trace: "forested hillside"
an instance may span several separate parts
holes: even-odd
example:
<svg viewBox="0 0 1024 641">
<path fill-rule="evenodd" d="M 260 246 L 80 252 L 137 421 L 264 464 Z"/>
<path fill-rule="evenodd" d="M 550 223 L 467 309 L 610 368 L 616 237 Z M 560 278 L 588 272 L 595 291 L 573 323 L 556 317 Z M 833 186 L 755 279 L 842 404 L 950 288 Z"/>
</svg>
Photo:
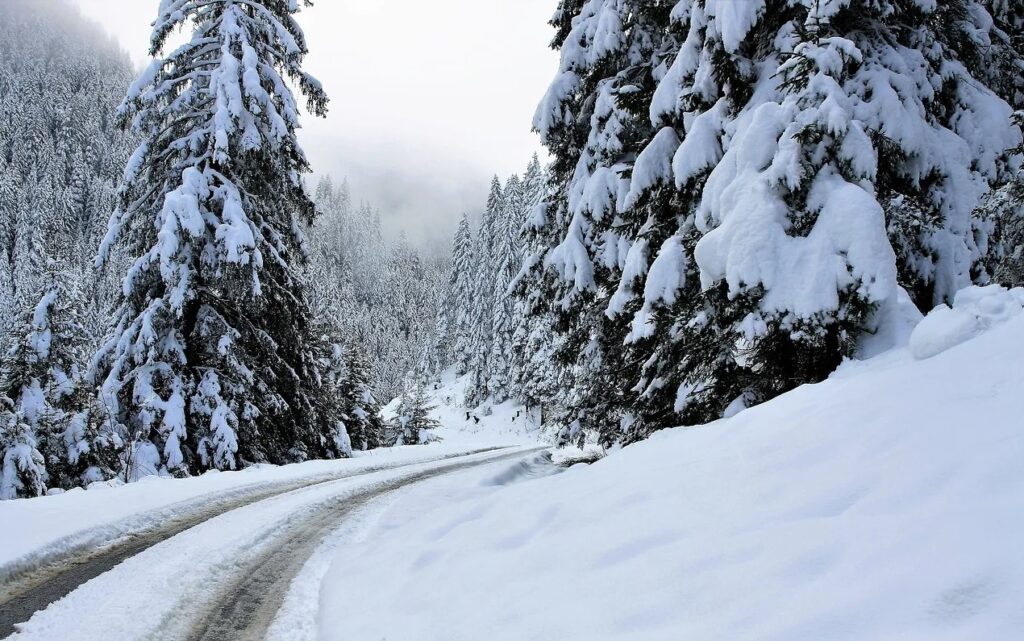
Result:
<svg viewBox="0 0 1024 641">
<path fill-rule="evenodd" d="M 444 259 L 421 255 L 408 241 L 384 242 L 379 215 L 370 205 L 353 206 L 347 185 L 335 189 L 327 178 L 314 191 L 301 176 L 309 168 L 293 137 L 299 109 L 281 78 L 292 77 L 311 98 L 314 114 L 327 103 L 321 89 L 298 68 L 303 39 L 288 10 L 256 20 L 230 12 L 205 13 L 200 2 L 181 6 L 184 13 L 163 13 L 154 28 L 154 52 L 189 16 L 200 20 L 205 38 L 217 38 L 231 51 L 243 52 L 247 38 L 268 37 L 277 43 L 265 50 L 258 88 L 235 64 L 238 58 L 197 45 L 158 58 L 140 77 L 118 46 L 62 0 L 9 0 L 0 4 L 0 325 L 3 335 L 0 392 L 0 448 L 3 464 L 1 497 L 30 496 L 117 477 L 130 480 L 150 474 L 190 475 L 209 469 L 233 469 L 257 462 L 290 462 L 385 446 L 377 399 L 399 395 L 420 363 L 435 319 Z M 272 68 L 283 51 L 289 59 L 279 71 Z M 254 154 L 266 152 L 265 163 L 257 172 Z M 219 85 L 202 69 L 219 68 Z M 211 89 L 228 92 L 208 99 Z M 248 98 L 231 93 L 242 86 Z"/>
</svg>

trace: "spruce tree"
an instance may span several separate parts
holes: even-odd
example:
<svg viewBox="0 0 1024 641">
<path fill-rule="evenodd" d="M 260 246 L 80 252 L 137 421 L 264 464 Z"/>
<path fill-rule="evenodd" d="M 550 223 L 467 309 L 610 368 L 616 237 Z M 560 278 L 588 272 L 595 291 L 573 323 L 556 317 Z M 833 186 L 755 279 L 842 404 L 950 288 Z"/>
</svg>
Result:
<svg viewBox="0 0 1024 641">
<path fill-rule="evenodd" d="M 587 430 L 605 433 L 611 442 L 630 413 L 631 393 L 639 363 L 627 359 L 623 344 L 629 328 L 626 316 L 611 308 L 631 248 L 647 229 L 645 217 L 623 207 L 634 163 L 653 131 L 644 102 L 651 96 L 671 51 L 672 33 L 666 28 L 672 3 L 620 0 L 586 3 L 564 0 L 552 20 L 557 32 L 552 45 L 561 51 L 560 69 L 535 114 L 534 125 L 553 157 L 545 201 L 529 222 L 530 272 L 520 280 L 523 295 L 547 306 L 532 313 L 548 317 L 548 334 L 560 336 L 554 358 L 560 369 L 557 379 L 568 390 L 556 400 L 557 409 L 547 417 L 564 425 L 566 434 L 581 437 Z"/>
<path fill-rule="evenodd" d="M 552 334 L 552 318 L 548 307 L 541 298 L 539 290 L 526 287 L 539 254 L 536 235 L 535 216 L 543 200 L 546 182 L 546 175 L 536 153 L 531 160 L 523 177 L 523 194 L 517 221 L 513 222 L 521 244 L 519 267 L 510 287 L 514 304 L 510 375 L 516 398 L 529 407 L 534 407 L 554 400 L 558 389 L 557 374 L 559 370 L 553 363 L 553 353 L 557 351 L 557 337 Z"/>
<path fill-rule="evenodd" d="M 431 414 L 437 407 L 431 404 L 425 385 L 422 380 L 416 380 L 405 404 L 402 424 L 403 428 L 402 439 L 402 444 L 409 445 L 419 444 L 422 439 L 422 431 L 440 428 L 440 424 Z"/>
<path fill-rule="evenodd" d="M 474 245 L 475 260 L 473 278 L 473 294 L 471 312 L 471 334 L 469 344 L 469 362 L 468 373 L 472 376 L 467 394 L 467 403 L 472 406 L 481 404 L 488 396 L 487 383 L 490 377 L 490 356 L 493 343 L 494 299 L 494 287 L 497 265 L 493 255 L 493 249 L 499 233 L 504 205 L 504 190 L 498 177 L 494 175 L 486 208 L 483 214 Z"/>
<path fill-rule="evenodd" d="M 555 158 L 545 204 L 532 227 L 531 276 L 525 279 L 525 294 L 552 301 L 553 333 L 565 338 L 558 362 L 575 381 L 561 421 L 577 434 L 596 427 L 606 442 L 641 438 L 655 429 L 682 423 L 705 422 L 828 375 L 843 358 L 856 355 L 862 337 L 873 332 L 903 285 L 924 310 L 975 280 L 983 283 L 992 222 L 976 214 L 980 196 L 1009 179 L 1007 144 L 1016 145 L 1021 132 L 1008 121 L 1020 98 L 1020 40 L 1010 26 L 1020 15 L 1003 2 L 765 2 L 731 3 L 729 12 L 709 1 L 634 3 L 619 1 L 565 2 L 554 18 L 562 64 L 534 122 Z"/>
<path fill-rule="evenodd" d="M 683 237 L 689 236 L 706 305 L 689 304 L 680 340 L 696 358 L 692 373 L 677 387 L 677 404 L 684 407 L 715 395 L 727 410 L 765 400 L 804 382 L 822 380 L 845 357 L 856 355 L 861 335 L 875 331 L 877 317 L 896 302 L 897 281 L 908 288 L 924 311 L 976 278 L 986 244 L 986 223 L 972 216 L 980 195 L 1004 175 L 1005 155 L 994 139 L 1018 136 L 1002 118 L 974 120 L 972 113 L 1008 113 L 1007 105 L 971 75 L 979 54 L 973 35 L 986 27 L 974 2 L 951 2 L 936 6 L 851 2 L 808 5 L 788 14 L 749 6 L 743 20 L 726 25 L 693 2 L 689 13 L 677 11 L 687 37 L 652 106 L 652 115 L 682 140 L 672 159 L 673 178 L 680 191 L 700 194 L 685 209 L 693 213 L 696 233 L 681 225 Z M 711 92 L 701 79 L 710 75 L 738 79 Z M 772 43 L 772 48 L 750 48 L 748 42 Z M 757 252 L 745 249 L 757 238 Z"/>
<path fill-rule="evenodd" d="M 170 473 L 181 474 L 212 468 L 231 469 L 252 462 L 282 463 L 327 455 L 337 421 L 326 398 L 309 310 L 295 266 L 304 259 L 305 242 L 299 225 L 312 223 L 316 210 L 303 189 L 302 176 L 310 167 L 297 143 L 298 107 L 288 84 L 293 83 L 306 95 L 309 112 L 322 117 L 328 100 L 318 82 L 301 70 L 307 47 L 295 17 L 302 3 L 291 0 L 175 0 L 161 3 L 151 42 L 152 63 L 132 87 L 119 111 L 120 119 L 143 141 L 127 165 L 120 193 L 120 206 L 112 218 L 98 260 L 103 264 L 118 240 L 139 257 L 127 272 L 112 338 L 98 351 L 96 376 L 103 405 L 111 408 L 113 420 L 155 447 L 160 460 L 149 462 Z M 163 51 L 169 35 L 191 24 L 192 41 L 165 55 Z"/>
<path fill-rule="evenodd" d="M 48 478 L 44 458 L 39 450 L 34 431 L 11 399 L 6 397 L 0 397 L 0 500 L 40 496 L 45 492 Z"/>
<path fill-rule="evenodd" d="M 9 335 L 10 348 L 4 356 L 0 370 L 0 393 L 13 401 L 23 420 L 31 430 L 47 469 L 50 487 L 69 489 L 78 485 L 108 478 L 114 474 L 120 445 L 118 437 L 105 431 L 90 397 L 88 386 L 82 379 L 81 367 L 85 360 L 83 349 L 87 339 L 80 315 L 85 299 L 77 289 L 75 277 L 59 269 L 50 260 L 37 301 L 29 305 Z"/>
<path fill-rule="evenodd" d="M 487 393 L 497 402 L 502 402 L 512 397 L 513 338 L 516 327 L 514 317 L 516 310 L 515 301 L 510 295 L 509 290 L 522 264 L 522 246 L 520 232 L 521 228 L 520 219 L 524 201 L 523 184 L 518 176 L 513 175 L 506 183 L 503 195 L 503 206 L 500 217 L 495 229 L 495 237 L 490 256 L 495 265 L 492 295 L 491 344 L 488 365 Z"/>
<path fill-rule="evenodd" d="M 447 309 L 451 317 L 450 325 L 453 336 L 452 361 L 456 368 L 456 373 L 460 375 L 468 373 L 472 359 L 472 338 L 474 299 L 474 251 L 472 230 L 468 216 L 464 215 L 459 225 L 453 242 L 451 276 L 450 303 Z"/>
<path fill-rule="evenodd" d="M 371 388 L 369 380 L 369 368 L 364 354 L 359 347 L 350 347 L 345 350 L 347 376 L 344 386 L 344 412 L 345 422 L 352 440 L 353 447 L 360 450 L 367 450 L 383 447 L 383 427 L 380 415 L 380 408 Z"/>
<path fill-rule="evenodd" d="M 1024 286 L 1024 168 L 1017 171 L 1015 176 L 1006 185 L 988 194 L 982 206 L 982 216 L 995 221 L 996 231 L 996 247 L 990 258 L 990 268 L 995 282 L 1011 287 Z M 1015 122 L 1024 129 L 1024 111 L 1015 113 Z M 1024 159 L 1024 144 L 1016 152 Z"/>
<path fill-rule="evenodd" d="M 120 289 L 120 279 L 93 279 L 90 261 L 103 234 L 115 200 L 115 185 L 135 143 L 118 129 L 111 114 L 131 83 L 134 72 L 128 56 L 98 27 L 65 3 L 28 0 L 6 0 L 0 6 L 0 85 L 0 241 L 5 249 L 0 256 L 1 291 L 11 297 L 20 289 L 35 298 L 30 282 L 43 276 L 28 269 L 29 215 L 48 224 L 46 258 L 57 261 L 88 295 L 82 317 L 93 348 L 109 317 L 107 306 L 114 291 Z M 10 323 L 21 310 L 10 304 L 0 311 L 0 326 Z"/>
</svg>

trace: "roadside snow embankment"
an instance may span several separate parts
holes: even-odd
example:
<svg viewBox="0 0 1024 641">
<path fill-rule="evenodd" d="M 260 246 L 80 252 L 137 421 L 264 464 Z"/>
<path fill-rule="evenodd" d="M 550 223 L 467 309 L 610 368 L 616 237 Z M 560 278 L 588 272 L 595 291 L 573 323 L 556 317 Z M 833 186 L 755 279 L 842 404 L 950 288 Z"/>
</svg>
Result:
<svg viewBox="0 0 1024 641">
<path fill-rule="evenodd" d="M 415 511 L 396 512 L 362 544 L 340 549 L 321 591 L 320 638 L 326 641 L 405 639 L 420 641 L 503 640 L 768 641 L 1001 641 L 1024 638 L 1024 355 L 1024 315 L 1005 314 L 985 332 L 971 330 L 968 341 L 948 341 L 926 361 L 904 347 L 866 362 L 848 362 L 831 378 L 709 426 L 666 431 L 593 464 L 460 497 L 448 495 Z"/>
</svg>

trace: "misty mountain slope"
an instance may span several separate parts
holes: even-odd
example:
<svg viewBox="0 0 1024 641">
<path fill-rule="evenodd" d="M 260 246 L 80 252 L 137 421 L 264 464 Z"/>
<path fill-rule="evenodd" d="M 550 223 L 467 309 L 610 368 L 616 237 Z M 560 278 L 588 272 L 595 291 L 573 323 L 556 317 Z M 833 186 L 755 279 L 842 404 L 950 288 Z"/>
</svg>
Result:
<svg viewBox="0 0 1024 641">
<path fill-rule="evenodd" d="M 1024 592 L 1024 513 L 1024 437 L 1020 429 L 1020 399 L 1024 397 L 1024 291 L 989 290 L 959 298 L 952 311 L 942 307 L 916 330 L 911 345 L 863 362 L 849 362 L 825 382 L 806 386 L 713 425 L 667 431 L 588 466 L 577 466 L 562 474 L 485 491 L 479 488 L 418 499 L 415 510 L 397 507 L 365 544 L 340 550 L 321 595 L 320 638 L 327 640 L 383 638 L 456 641 L 466 639 L 657 640 L 970 640 L 1019 638 L 1024 625 L 1020 608 Z"/>
<path fill-rule="evenodd" d="M 65 3 L 52 0 L 6 0 L 0 4 L 0 248 L 0 327 L 7 329 L 16 315 L 39 302 L 39 288 L 46 284 L 46 258 L 59 263 L 63 278 L 81 280 L 90 311 L 84 320 L 93 343 L 105 330 L 106 307 L 121 278 L 91 274 L 93 258 L 113 207 L 116 188 L 134 141 L 117 127 L 113 113 L 135 74 L 124 52 L 95 25 Z"/>
</svg>

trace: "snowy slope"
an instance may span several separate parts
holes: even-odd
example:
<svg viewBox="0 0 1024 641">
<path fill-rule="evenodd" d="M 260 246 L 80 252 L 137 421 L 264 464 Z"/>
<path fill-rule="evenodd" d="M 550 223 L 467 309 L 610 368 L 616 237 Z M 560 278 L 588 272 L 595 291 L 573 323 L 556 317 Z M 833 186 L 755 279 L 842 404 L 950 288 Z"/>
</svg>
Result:
<svg viewBox="0 0 1024 641">
<path fill-rule="evenodd" d="M 492 444 L 496 441 L 515 444 L 532 444 L 545 442 L 546 436 L 538 424 L 537 415 L 513 400 L 494 405 L 489 402 L 483 404 L 478 408 L 465 408 L 466 389 L 470 382 L 468 376 L 456 377 L 453 369 L 449 369 L 435 382 L 428 387 L 427 394 L 431 404 L 435 406 L 431 414 L 440 424 L 441 428 L 433 432 L 447 443 L 468 446 L 483 444 Z M 385 421 L 393 420 L 401 399 L 396 398 L 381 410 Z"/>
<path fill-rule="evenodd" d="M 589 466 L 579 465 L 559 475 L 503 486 L 487 485 L 417 496 L 417 501 L 395 506 L 362 544 L 339 549 L 321 594 L 320 638 L 326 641 L 375 641 L 383 638 L 421 641 L 502 640 L 769 641 L 1005 641 L 1024 638 L 1024 324 L 1021 314 L 1004 314 L 984 331 L 965 332 L 954 323 L 930 321 L 916 341 L 953 347 L 918 361 L 907 347 L 843 367 L 831 378 L 709 426 L 667 431 Z"/>
</svg>

